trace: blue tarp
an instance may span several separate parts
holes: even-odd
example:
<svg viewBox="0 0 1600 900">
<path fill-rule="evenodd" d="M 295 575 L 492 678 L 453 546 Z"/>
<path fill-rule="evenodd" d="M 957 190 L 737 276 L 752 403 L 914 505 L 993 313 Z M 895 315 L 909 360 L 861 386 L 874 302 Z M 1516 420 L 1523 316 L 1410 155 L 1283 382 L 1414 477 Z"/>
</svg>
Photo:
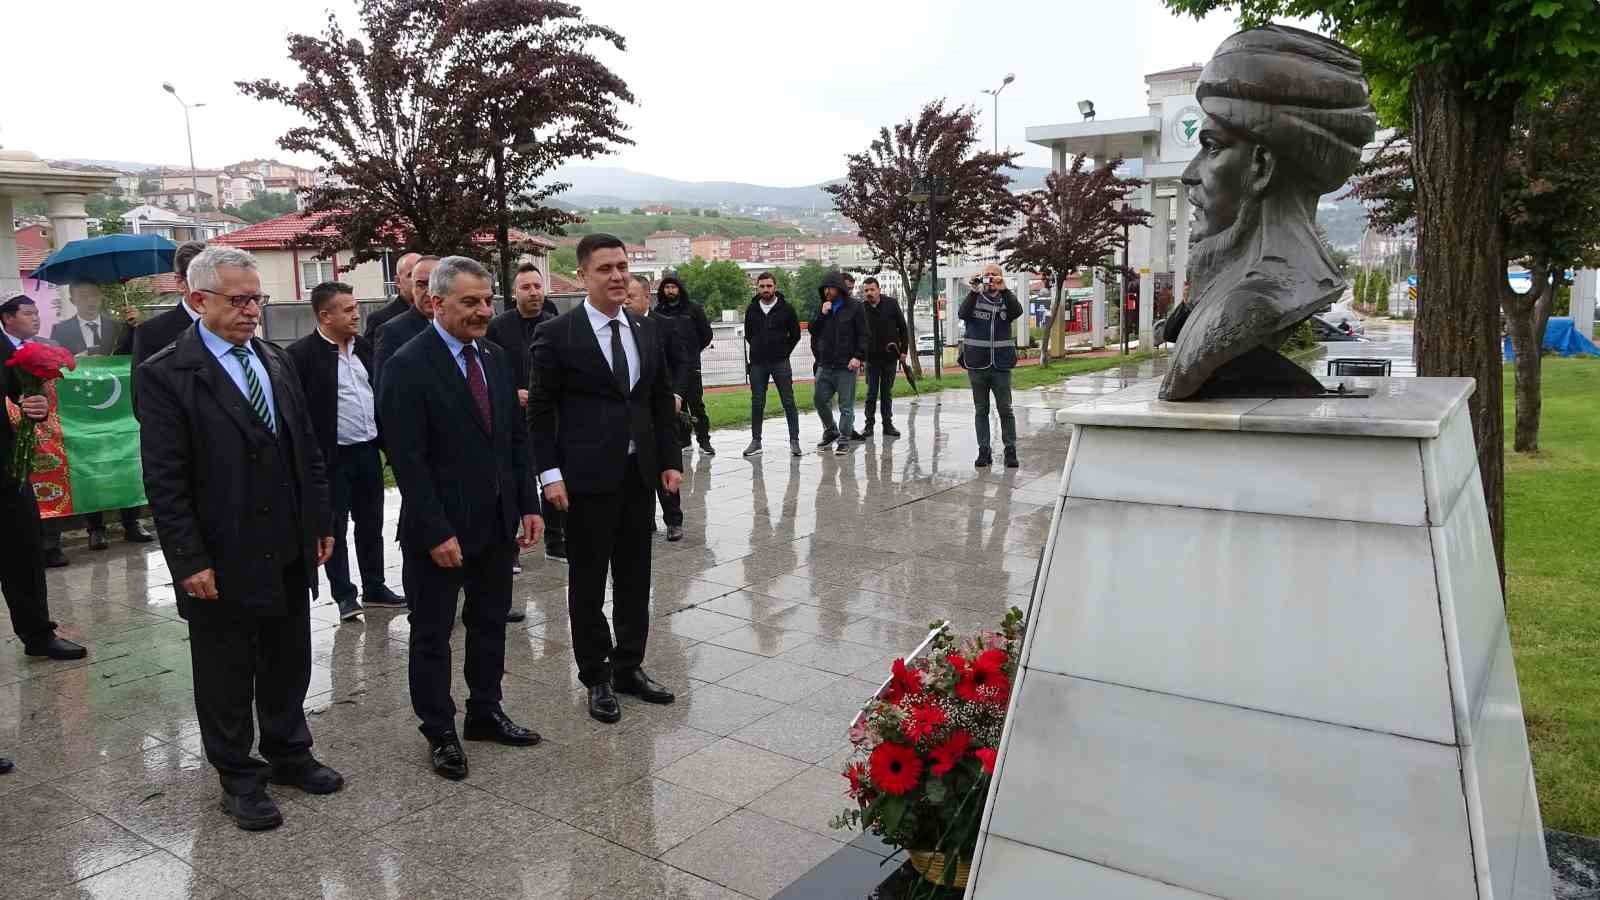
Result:
<svg viewBox="0 0 1600 900">
<path fill-rule="evenodd" d="M 1600 348 L 1586 336 L 1581 334 L 1574 326 L 1574 320 L 1569 317 L 1553 317 L 1548 320 L 1543 342 L 1543 350 L 1565 357 L 1576 355 L 1600 355 Z M 1510 337 L 1503 338 L 1503 352 L 1505 361 L 1511 361 L 1515 358 Z"/>
</svg>

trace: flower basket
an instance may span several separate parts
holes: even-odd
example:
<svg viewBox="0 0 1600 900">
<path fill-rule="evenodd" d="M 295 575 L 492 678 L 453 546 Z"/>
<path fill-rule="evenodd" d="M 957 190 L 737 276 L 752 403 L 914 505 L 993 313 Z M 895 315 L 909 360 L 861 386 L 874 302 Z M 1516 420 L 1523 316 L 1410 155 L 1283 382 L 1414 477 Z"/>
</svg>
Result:
<svg viewBox="0 0 1600 900">
<path fill-rule="evenodd" d="M 908 850 L 912 866 L 927 884 L 959 889 L 965 885 L 978 834 L 1019 657 L 1024 629 L 1023 612 L 1013 607 L 998 628 L 962 638 L 940 626 L 909 660 L 895 659 L 890 678 L 851 725 L 850 738 L 855 750 L 844 772 L 855 807 L 834 818 L 835 828 L 859 828 L 881 837 L 887 844 Z"/>
</svg>

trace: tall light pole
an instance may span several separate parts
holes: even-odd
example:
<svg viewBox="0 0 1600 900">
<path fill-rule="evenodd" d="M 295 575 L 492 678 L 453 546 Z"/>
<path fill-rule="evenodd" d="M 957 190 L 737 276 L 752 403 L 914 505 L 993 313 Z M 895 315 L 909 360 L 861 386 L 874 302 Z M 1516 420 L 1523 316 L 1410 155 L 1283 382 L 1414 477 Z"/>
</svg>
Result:
<svg viewBox="0 0 1600 900">
<path fill-rule="evenodd" d="M 191 173 L 191 185 L 194 204 L 198 206 L 198 190 L 197 173 L 194 159 L 189 111 L 192 108 L 199 108 L 204 107 L 205 103 L 187 104 L 177 94 L 174 86 L 169 82 L 162 82 L 162 88 L 174 97 L 183 107 Z"/>
<path fill-rule="evenodd" d="M 984 89 L 983 92 L 992 96 L 993 100 L 994 142 L 994 152 L 998 153 L 998 97 L 1005 87 L 1015 80 L 1015 73 L 1008 73 L 1004 78 L 1001 85 L 995 89 Z"/>
</svg>

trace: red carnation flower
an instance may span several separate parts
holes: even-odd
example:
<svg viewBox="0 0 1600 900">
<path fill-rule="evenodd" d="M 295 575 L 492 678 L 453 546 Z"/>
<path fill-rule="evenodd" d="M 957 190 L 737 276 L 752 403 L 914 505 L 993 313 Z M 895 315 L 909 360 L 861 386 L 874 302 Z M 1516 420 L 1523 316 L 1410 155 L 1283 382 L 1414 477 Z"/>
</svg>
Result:
<svg viewBox="0 0 1600 900">
<path fill-rule="evenodd" d="M 917 694 L 922 689 L 921 671 L 907 666 L 903 658 L 896 658 L 892 665 L 892 677 L 886 688 L 883 699 L 890 704 L 898 704 L 905 696 Z"/>
<path fill-rule="evenodd" d="M 8 366 L 18 368 L 42 382 L 61 378 L 63 368 L 70 370 L 75 369 L 76 361 L 72 353 L 64 348 L 45 344 L 35 341 L 31 341 L 16 350 L 7 362 Z"/>
<path fill-rule="evenodd" d="M 984 773 L 992 775 L 996 764 L 997 750 L 985 747 L 974 751 L 974 755 L 981 761 Z"/>
<path fill-rule="evenodd" d="M 944 710 L 935 703 L 928 702 L 912 707 L 909 714 L 902 720 L 901 729 L 905 737 L 913 742 L 932 735 L 936 728 L 947 721 L 947 716 Z"/>
<path fill-rule="evenodd" d="M 947 655 L 947 660 L 958 677 L 962 676 L 969 670 L 970 665 L 966 659 L 957 653 L 952 652 Z"/>
<path fill-rule="evenodd" d="M 975 669 L 991 672 L 995 674 L 1003 674 L 1003 669 L 1008 659 L 1006 651 L 998 649 L 990 649 L 981 653 L 973 665 Z"/>
<path fill-rule="evenodd" d="M 874 784 L 891 795 L 902 795 L 914 789 L 919 782 L 923 767 L 923 762 L 914 749 L 908 746 L 886 741 L 874 749 L 869 759 L 870 776 Z"/>
<path fill-rule="evenodd" d="M 971 741 L 971 734 L 965 730 L 956 730 L 944 742 L 930 751 L 931 764 L 930 771 L 934 776 L 943 776 L 956 766 L 966 753 Z"/>
</svg>

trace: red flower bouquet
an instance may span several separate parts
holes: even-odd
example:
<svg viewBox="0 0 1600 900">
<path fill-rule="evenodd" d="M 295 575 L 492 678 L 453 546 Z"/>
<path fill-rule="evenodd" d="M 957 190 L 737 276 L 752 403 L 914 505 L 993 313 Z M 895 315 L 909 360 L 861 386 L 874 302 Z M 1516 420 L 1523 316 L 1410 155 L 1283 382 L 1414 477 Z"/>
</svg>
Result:
<svg viewBox="0 0 1600 900">
<path fill-rule="evenodd" d="M 75 358 L 71 352 L 61 347 L 31 341 L 16 350 L 5 364 L 12 369 L 20 388 L 20 393 L 25 396 L 43 394 L 46 383 L 61 378 L 63 368 L 70 370 L 75 368 Z M 36 421 L 25 415 L 21 418 L 11 458 L 8 462 L 7 471 L 10 477 L 19 482 L 26 481 L 32 473 L 34 452 L 38 441 Z"/>
<path fill-rule="evenodd" d="M 1016 670 L 1024 628 L 1023 613 L 1013 607 L 999 629 L 962 639 L 943 631 L 936 635 L 923 659 L 895 659 L 888 682 L 850 729 L 855 751 L 844 772 L 848 795 L 857 805 L 834 819 L 835 828 L 862 828 L 882 837 L 889 843 L 912 851 L 913 860 L 931 853 L 964 865 L 971 861 Z M 958 865 L 940 865 L 939 871 L 925 870 L 927 879 L 959 887 Z"/>
</svg>

